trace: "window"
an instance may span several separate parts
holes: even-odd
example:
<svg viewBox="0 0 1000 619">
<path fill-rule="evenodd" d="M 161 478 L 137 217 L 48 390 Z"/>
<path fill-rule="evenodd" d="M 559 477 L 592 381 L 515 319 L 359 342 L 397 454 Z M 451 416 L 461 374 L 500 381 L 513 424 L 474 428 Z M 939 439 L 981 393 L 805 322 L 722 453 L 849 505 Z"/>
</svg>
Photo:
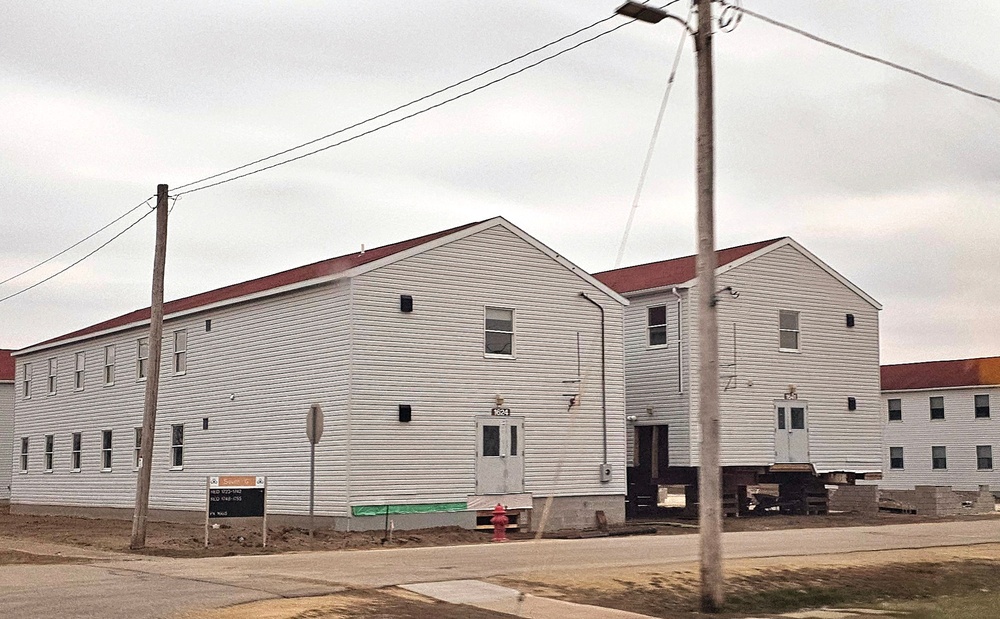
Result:
<svg viewBox="0 0 1000 619">
<path fill-rule="evenodd" d="M 790 421 L 791 429 L 795 430 L 798 429 L 800 430 L 805 429 L 805 409 L 801 407 L 792 407 L 790 410 Z"/>
<path fill-rule="evenodd" d="M 47 472 L 52 472 L 53 466 L 54 435 L 46 435 L 45 438 L 44 465 L 44 470 Z"/>
<path fill-rule="evenodd" d="M 485 353 L 491 355 L 498 355 L 513 356 L 513 310 L 488 307 L 485 310 Z"/>
<path fill-rule="evenodd" d="M 81 469 L 81 449 L 82 437 L 81 433 L 77 432 L 72 434 L 71 470 L 79 472 Z"/>
<path fill-rule="evenodd" d="M 134 429 L 134 453 L 133 468 L 138 469 L 140 465 L 141 457 L 142 429 L 141 426 Z"/>
<path fill-rule="evenodd" d="M 74 390 L 83 390 L 85 386 L 85 371 L 86 357 L 85 352 L 77 352 L 75 355 Z"/>
<path fill-rule="evenodd" d="M 946 451 L 946 447 L 942 446 L 932 446 L 932 469 L 947 469 Z"/>
<path fill-rule="evenodd" d="M 777 407 L 777 429 L 782 430 L 786 430 L 786 412 L 784 407 Z"/>
<path fill-rule="evenodd" d="M 148 364 L 149 350 L 148 337 L 144 337 L 139 339 L 137 343 L 137 380 L 145 380 L 148 374 Z"/>
<path fill-rule="evenodd" d="M 20 462 L 20 470 L 23 474 L 28 471 L 28 463 L 29 441 L 29 437 L 22 437 L 21 441 Z"/>
<path fill-rule="evenodd" d="M 111 470 L 112 466 L 112 430 L 102 430 L 102 470 Z"/>
<path fill-rule="evenodd" d="M 982 470 L 992 470 L 993 466 L 992 461 L 992 447 L 989 445 L 976 446 L 977 464 L 977 469 Z"/>
<path fill-rule="evenodd" d="M 23 399 L 31 399 L 32 363 L 25 363 L 23 367 Z"/>
<path fill-rule="evenodd" d="M 171 463 L 173 468 L 179 468 L 183 467 L 183 454 L 184 428 L 183 424 L 171 425 Z"/>
<path fill-rule="evenodd" d="M 115 344 L 105 346 L 104 351 L 104 385 L 113 385 L 115 381 L 115 361 L 116 353 Z"/>
<path fill-rule="evenodd" d="M 935 396 L 929 398 L 930 408 L 930 419 L 935 420 L 943 420 L 945 417 L 944 400 L 944 396 Z"/>
<path fill-rule="evenodd" d="M 903 447 L 890 447 L 889 451 L 890 465 L 890 469 L 904 469 L 904 464 Z"/>
<path fill-rule="evenodd" d="M 173 360 L 174 374 L 182 374 L 186 373 L 187 334 L 186 330 L 174 331 L 174 339 L 173 343 L 174 347 Z"/>
<path fill-rule="evenodd" d="M 490 457 L 500 457 L 500 427 L 497 425 L 482 425 L 483 439 L 483 456 Z"/>
<path fill-rule="evenodd" d="M 799 313 L 794 311 L 779 310 L 779 348 L 782 350 L 799 350 L 800 345 L 799 338 Z"/>
<path fill-rule="evenodd" d="M 58 363 L 56 358 L 48 359 L 48 375 L 47 386 L 49 395 L 53 395 L 57 393 L 57 371 Z"/>
<path fill-rule="evenodd" d="M 989 418 L 990 414 L 989 395 L 984 394 L 984 395 L 974 395 L 975 418 Z"/>
<path fill-rule="evenodd" d="M 667 332 L 666 305 L 649 307 L 647 311 L 647 318 L 648 340 L 649 346 L 661 346 L 667 344 Z"/>
<path fill-rule="evenodd" d="M 902 414 L 901 399 L 888 399 L 888 421 L 902 421 Z"/>
</svg>

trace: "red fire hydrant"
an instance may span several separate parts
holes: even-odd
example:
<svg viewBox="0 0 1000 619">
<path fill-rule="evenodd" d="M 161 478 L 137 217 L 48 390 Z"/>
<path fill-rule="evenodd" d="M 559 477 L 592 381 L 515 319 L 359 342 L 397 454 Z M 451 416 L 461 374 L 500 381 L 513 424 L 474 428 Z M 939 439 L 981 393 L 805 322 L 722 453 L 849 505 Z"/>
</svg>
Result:
<svg viewBox="0 0 1000 619">
<path fill-rule="evenodd" d="M 493 512 L 494 515 L 490 521 L 494 528 L 493 542 L 504 542 L 508 541 L 506 537 L 506 528 L 510 521 L 502 504 L 497 504 Z"/>
</svg>

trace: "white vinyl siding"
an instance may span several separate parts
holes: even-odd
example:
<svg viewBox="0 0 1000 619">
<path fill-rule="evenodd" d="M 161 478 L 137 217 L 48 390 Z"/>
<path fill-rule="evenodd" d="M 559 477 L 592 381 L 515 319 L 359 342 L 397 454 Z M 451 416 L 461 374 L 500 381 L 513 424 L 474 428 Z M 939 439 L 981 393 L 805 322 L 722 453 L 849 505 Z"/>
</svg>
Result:
<svg viewBox="0 0 1000 619">
<path fill-rule="evenodd" d="M 976 403 L 983 404 L 983 398 L 977 396 L 990 396 L 991 401 L 1000 396 L 1000 387 L 975 386 L 935 390 L 921 390 L 886 392 L 882 396 L 887 408 L 889 400 L 900 400 L 903 411 L 918 411 L 919 414 L 904 414 L 903 420 L 883 423 L 883 444 L 903 446 L 907 455 L 906 467 L 902 470 L 889 470 L 888 463 L 879 487 L 890 489 L 911 489 L 916 485 L 947 485 L 956 490 L 973 491 L 980 485 L 989 485 L 995 489 L 1000 489 L 1000 470 L 980 467 L 978 447 L 989 447 L 992 461 L 992 447 L 1000 444 L 1000 421 L 992 417 L 976 417 Z M 946 447 L 947 469 L 932 469 L 931 451 L 934 446 Z M 946 410 L 945 419 L 930 419 L 929 404 L 931 397 L 942 397 Z"/>
</svg>

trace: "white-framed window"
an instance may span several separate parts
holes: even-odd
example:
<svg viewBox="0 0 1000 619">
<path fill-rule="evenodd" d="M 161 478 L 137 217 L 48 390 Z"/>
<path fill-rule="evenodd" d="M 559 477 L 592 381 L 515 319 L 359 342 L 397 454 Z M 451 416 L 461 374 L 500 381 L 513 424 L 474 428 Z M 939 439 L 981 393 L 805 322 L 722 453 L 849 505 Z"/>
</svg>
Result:
<svg viewBox="0 0 1000 619">
<path fill-rule="evenodd" d="M 23 389 L 22 388 L 23 399 L 31 399 L 32 367 L 32 363 L 24 363 L 23 368 L 23 379 L 22 383 Z"/>
<path fill-rule="evenodd" d="M 514 355 L 514 309 L 491 307 L 485 307 L 485 354 L 493 356 L 502 356 L 509 357 Z"/>
<path fill-rule="evenodd" d="M 72 472 L 78 472 L 81 470 L 82 454 L 82 434 L 78 432 L 72 434 L 71 468 Z"/>
<path fill-rule="evenodd" d="M 112 430 L 102 430 L 102 470 L 109 471 L 112 469 Z"/>
<path fill-rule="evenodd" d="M 800 337 L 799 312 L 787 310 L 779 310 L 779 350 L 796 351 L 800 350 Z"/>
<path fill-rule="evenodd" d="M 134 430 L 134 449 L 133 468 L 138 470 L 139 468 L 141 457 L 142 428 L 137 426 Z"/>
<path fill-rule="evenodd" d="M 86 354 L 83 350 L 79 352 L 75 353 L 74 387 L 76 391 L 84 390 L 85 386 L 85 376 Z"/>
<path fill-rule="evenodd" d="M 186 374 L 187 330 L 179 330 L 174 332 L 173 337 L 173 362 L 174 374 Z"/>
<path fill-rule="evenodd" d="M 137 380 L 145 380 L 148 375 L 148 368 L 149 346 L 148 337 L 138 338 L 137 345 L 137 353 L 136 372 Z"/>
<path fill-rule="evenodd" d="M 104 346 L 104 371 L 103 376 L 105 385 L 113 385 L 115 382 L 115 371 L 116 349 L 114 344 Z"/>
<path fill-rule="evenodd" d="M 896 398 L 887 400 L 888 408 L 888 421 L 902 421 L 902 412 L 901 399 L 894 399 Z"/>
<path fill-rule="evenodd" d="M 54 437 L 54 435 L 45 435 L 44 452 L 44 471 L 51 473 L 53 468 Z"/>
<path fill-rule="evenodd" d="M 974 396 L 974 402 L 975 418 L 990 418 L 990 400 L 988 394 L 980 394 Z"/>
<path fill-rule="evenodd" d="M 947 461 L 946 446 L 932 446 L 932 469 L 941 470 L 947 469 Z"/>
<path fill-rule="evenodd" d="M 889 447 L 890 465 L 890 469 L 904 469 L 904 451 L 903 447 Z"/>
<path fill-rule="evenodd" d="M 49 395 L 55 395 L 57 392 L 57 382 L 58 362 L 57 358 L 50 358 L 48 361 L 47 391 Z"/>
<path fill-rule="evenodd" d="M 172 468 L 178 469 L 183 467 L 184 428 L 183 424 L 175 424 L 171 426 L 171 464 Z"/>
<path fill-rule="evenodd" d="M 25 474 L 28 470 L 29 439 L 30 437 L 21 437 L 20 462 L 20 472 Z"/>
<path fill-rule="evenodd" d="M 977 463 L 977 470 L 993 470 L 992 453 L 992 445 L 981 445 L 976 447 Z"/>
<path fill-rule="evenodd" d="M 647 308 L 647 339 L 649 347 L 659 346 L 667 345 L 667 314 L 665 305 L 660 305 Z"/>
<path fill-rule="evenodd" d="M 929 398 L 930 418 L 932 420 L 941 420 L 945 419 L 945 415 L 944 396 L 932 396 Z"/>
</svg>

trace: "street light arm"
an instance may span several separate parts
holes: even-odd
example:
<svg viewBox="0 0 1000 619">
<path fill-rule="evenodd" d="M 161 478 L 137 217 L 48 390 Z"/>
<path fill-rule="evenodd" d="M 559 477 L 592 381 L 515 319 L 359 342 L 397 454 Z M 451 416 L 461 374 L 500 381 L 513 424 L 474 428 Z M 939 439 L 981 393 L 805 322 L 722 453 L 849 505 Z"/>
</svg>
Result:
<svg viewBox="0 0 1000 619">
<path fill-rule="evenodd" d="M 677 16 L 668 13 L 666 16 L 666 19 L 671 19 L 679 23 L 684 27 L 688 34 L 693 37 L 698 33 L 690 27 L 686 21 Z"/>
</svg>

